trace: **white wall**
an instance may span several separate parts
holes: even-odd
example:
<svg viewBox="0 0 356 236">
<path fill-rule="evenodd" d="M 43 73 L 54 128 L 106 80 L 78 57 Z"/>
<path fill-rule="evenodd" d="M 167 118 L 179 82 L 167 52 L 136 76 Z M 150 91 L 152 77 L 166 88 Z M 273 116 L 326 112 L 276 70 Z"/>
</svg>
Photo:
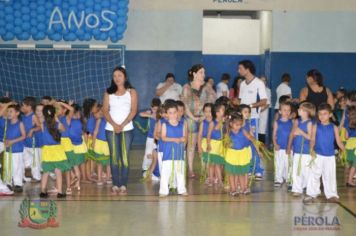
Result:
<svg viewBox="0 0 356 236">
<path fill-rule="evenodd" d="M 125 44 L 128 50 L 162 50 L 185 51 L 202 51 L 202 11 L 154 11 L 132 10 L 129 14 L 127 31 L 125 33 L 124 39 L 121 43 Z"/>
<path fill-rule="evenodd" d="M 237 1 L 231 2 L 227 2 L 216 0 L 130 0 L 130 9 L 163 10 L 193 10 L 206 10 L 210 9 L 223 10 L 298 10 L 333 11 L 342 10 L 349 11 L 356 10 L 356 1 L 350 0 L 242 0 L 242 3 Z"/>
<path fill-rule="evenodd" d="M 324 12 L 308 11 L 304 12 L 298 11 L 273 11 L 273 43 L 272 50 L 274 51 L 287 52 L 356 52 L 356 12 Z"/>
<path fill-rule="evenodd" d="M 260 20 L 240 19 L 212 18 L 203 18 L 203 54 L 211 54 L 234 55 L 258 55 L 260 52 Z"/>
</svg>

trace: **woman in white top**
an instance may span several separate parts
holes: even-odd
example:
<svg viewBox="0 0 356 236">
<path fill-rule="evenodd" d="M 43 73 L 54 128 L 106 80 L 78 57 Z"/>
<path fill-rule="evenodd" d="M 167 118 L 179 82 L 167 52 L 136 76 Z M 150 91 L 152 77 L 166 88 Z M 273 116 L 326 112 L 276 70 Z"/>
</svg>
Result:
<svg viewBox="0 0 356 236">
<path fill-rule="evenodd" d="M 109 145 L 110 153 L 110 161 L 113 183 L 112 194 L 127 195 L 127 186 L 129 171 L 129 163 L 130 158 L 128 156 L 133 137 L 133 131 L 134 127 L 132 121 L 137 112 L 137 94 L 135 89 L 130 84 L 127 78 L 127 74 L 125 68 L 121 67 L 116 67 L 113 71 L 111 84 L 104 94 L 103 103 L 103 110 L 105 118 L 107 122 L 105 129 L 106 129 L 106 137 Z"/>
</svg>

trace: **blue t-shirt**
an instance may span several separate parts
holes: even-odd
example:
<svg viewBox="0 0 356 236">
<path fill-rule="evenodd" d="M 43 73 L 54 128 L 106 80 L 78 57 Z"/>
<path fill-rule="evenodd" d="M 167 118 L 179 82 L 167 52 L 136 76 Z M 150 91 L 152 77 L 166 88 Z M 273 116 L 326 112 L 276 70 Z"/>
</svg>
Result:
<svg viewBox="0 0 356 236">
<path fill-rule="evenodd" d="M 203 127 L 202 134 L 202 138 L 207 138 L 209 126 L 210 122 L 206 120 L 203 120 L 203 125 L 202 123 Z"/>
<path fill-rule="evenodd" d="M 281 147 L 279 148 L 284 150 L 287 149 L 288 143 L 288 139 L 292 129 L 293 124 L 291 119 L 286 120 L 288 121 L 283 121 L 280 119 L 277 120 L 278 129 L 277 127 L 276 138 L 277 144 Z"/>
<path fill-rule="evenodd" d="M 0 117 L 0 142 L 3 142 L 4 139 L 5 125 L 7 123 L 6 119 L 5 119 L 2 117 Z"/>
<path fill-rule="evenodd" d="M 149 129 L 147 135 L 147 137 L 152 138 L 154 137 L 154 132 L 156 120 L 153 118 L 149 118 L 148 125 L 149 123 Z"/>
<path fill-rule="evenodd" d="M 60 142 L 55 141 L 50 133 L 49 134 L 48 128 L 45 122 L 43 124 L 42 138 L 44 147 L 45 146 L 58 145 L 60 144 Z M 58 130 L 59 125 L 60 124 L 56 123 L 56 127 Z"/>
<path fill-rule="evenodd" d="M 330 123 L 326 125 L 324 125 L 318 122 L 317 124 L 315 142 L 315 150 L 316 154 L 322 155 L 325 156 L 333 156 L 335 155 L 335 151 L 334 147 L 335 137 L 334 124 Z"/>
<path fill-rule="evenodd" d="M 13 124 L 9 121 L 7 123 L 6 135 L 6 139 L 9 140 L 14 140 L 22 136 L 21 132 L 20 125 L 23 122 L 17 121 L 17 122 Z M 19 153 L 23 152 L 24 148 L 24 141 L 19 141 L 21 142 L 14 143 L 11 147 L 13 153 Z M 10 150 L 9 146 L 6 150 L 8 153 Z"/>
<path fill-rule="evenodd" d="M 218 122 L 215 120 L 212 122 L 214 123 L 214 127 L 211 134 L 211 139 L 218 140 L 222 140 L 223 136 L 223 127 L 220 127 L 220 129 L 215 129 L 216 125 L 217 127 Z M 222 126 L 224 125 L 222 124 L 221 124 Z"/>
<path fill-rule="evenodd" d="M 87 132 L 91 135 L 93 135 L 95 128 L 96 123 L 96 119 L 95 119 L 94 115 L 91 114 L 88 119 L 87 121 L 86 128 Z"/>
<path fill-rule="evenodd" d="M 303 136 L 299 135 L 298 135 L 294 137 L 293 142 L 293 151 L 294 153 L 305 154 L 310 154 L 310 140 L 305 139 Z M 307 120 L 303 122 L 302 123 L 301 119 L 298 119 L 298 128 L 300 128 L 303 132 L 308 133 L 308 128 L 307 128 L 309 123 L 313 123 L 312 122 L 311 120 Z M 303 149 L 302 151 L 302 147 L 303 145 Z"/>
<path fill-rule="evenodd" d="M 28 115 L 23 115 L 22 114 L 21 119 L 24 125 L 25 129 L 26 135 L 29 133 L 32 128 L 34 128 L 33 122 L 33 118 L 34 114 L 33 112 Z M 24 143 L 25 147 L 30 148 L 32 148 L 33 142 L 34 135 L 32 138 L 26 137 L 26 140 L 25 138 Z"/>
<path fill-rule="evenodd" d="M 41 148 L 43 145 L 43 135 L 41 130 L 39 131 L 34 132 L 34 135 L 33 133 L 35 140 L 35 147 L 37 148 Z"/>
<path fill-rule="evenodd" d="M 107 141 L 106 136 L 105 128 L 106 126 L 106 119 L 102 117 L 100 121 L 100 123 L 98 133 L 96 138 L 103 141 Z"/>
<path fill-rule="evenodd" d="M 163 152 L 164 148 L 164 143 L 161 138 L 158 140 L 158 152 Z M 161 128 L 165 122 L 166 124 L 167 122 L 167 120 L 165 118 L 161 118 L 159 121 L 161 125 Z"/>
<path fill-rule="evenodd" d="M 231 129 L 230 133 L 230 137 L 232 144 L 231 148 L 237 150 L 241 150 L 249 146 L 250 146 L 250 140 L 245 136 L 243 132 L 244 128 L 242 128 L 236 133 L 234 133 Z"/>
<path fill-rule="evenodd" d="M 72 119 L 71 122 L 69 129 L 69 136 L 71 140 L 72 144 L 77 145 L 78 145 L 82 144 L 83 140 L 82 138 L 83 132 L 83 126 L 80 119 Z"/>
<path fill-rule="evenodd" d="M 65 130 L 61 132 L 61 137 L 65 138 L 69 138 L 70 136 L 70 125 L 68 124 L 66 116 L 63 116 L 59 117 L 59 120 L 63 126 L 64 126 Z"/>
<path fill-rule="evenodd" d="M 162 142 L 164 143 L 163 148 L 163 161 L 172 160 L 184 160 L 184 151 L 185 147 L 184 143 L 168 142 Z M 183 137 L 184 129 L 184 122 L 180 122 L 175 126 L 172 125 L 168 122 L 166 122 L 166 137 L 171 138 L 181 138 Z"/>
</svg>

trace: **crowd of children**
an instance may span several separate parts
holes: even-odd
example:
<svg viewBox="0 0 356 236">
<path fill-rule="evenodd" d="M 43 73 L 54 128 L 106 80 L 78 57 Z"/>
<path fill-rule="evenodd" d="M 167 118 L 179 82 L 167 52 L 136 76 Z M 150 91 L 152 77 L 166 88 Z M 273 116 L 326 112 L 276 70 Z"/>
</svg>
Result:
<svg viewBox="0 0 356 236">
<path fill-rule="evenodd" d="M 57 198 L 63 198 L 75 191 L 80 191 L 80 182 L 95 182 L 99 185 L 111 184 L 111 174 L 109 162 L 109 149 L 105 134 L 105 126 L 106 122 L 102 114 L 100 106 L 94 99 L 85 99 L 83 104 L 84 112 L 80 106 L 72 101 L 55 100 L 48 96 L 44 96 L 39 104 L 34 97 L 26 97 L 19 104 L 6 97 L 0 99 L 0 152 L 2 156 L 2 177 L 0 181 L 0 195 L 10 195 L 23 192 L 23 183 L 28 182 L 41 182 L 41 189 L 40 198 L 46 198 L 50 194 L 57 194 Z M 48 189 L 48 179 L 50 175 L 56 182 L 55 187 Z M 62 182 L 62 175 L 65 175 L 66 185 L 65 191 Z M 105 167 L 105 174 L 102 168 Z"/>
<path fill-rule="evenodd" d="M 356 171 L 356 144 L 355 140 L 356 132 L 356 92 L 352 92 L 347 95 L 339 96 L 333 112 L 331 105 L 325 103 L 317 107 L 307 102 L 298 103 L 289 96 L 281 96 L 279 100 L 279 108 L 273 120 L 273 133 L 272 138 L 274 153 L 274 187 L 280 187 L 285 184 L 294 197 L 300 197 L 305 194 L 304 203 L 313 202 L 320 193 L 320 178 L 322 179 L 326 198 L 332 202 L 338 201 L 336 178 L 336 161 L 339 160 L 349 168 L 349 174 L 346 187 L 356 187 L 353 181 Z M 207 186 L 220 186 L 228 189 L 231 196 L 250 193 L 250 185 L 253 178 L 251 171 L 253 164 L 252 153 L 254 149 L 260 158 L 264 157 L 261 152 L 261 143 L 254 138 L 253 132 L 254 126 L 250 123 L 251 108 L 243 103 L 237 106 L 229 103 L 228 99 L 221 97 L 214 104 L 208 103 L 204 105 L 198 135 L 198 152 L 202 161 L 201 176 Z M 184 104 L 179 101 L 168 100 L 162 105 L 154 98 L 150 111 L 141 113 L 142 117 L 149 118 L 149 131 L 143 165 L 144 179 L 161 180 L 160 187 L 160 195 L 165 196 L 169 193 L 169 189 L 177 189 L 179 193 L 185 195 L 187 190 L 181 186 L 185 178 L 181 179 L 185 170 L 185 143 L 189 142 L 189 133 L 186 128 L 184 112 L 178 115 L 178 104 L 184 108 Z"/>
<path fill-rule="evenodd" d="M 41 182 L 41 190 L 40 197 L 45 198 L 50 194 L 56 194 L 59 199 L 80 190 L 80 182 L 94 182 L 98 185 L 111 184 L 110 154 L 105 132 L 106 121 L 99 105 L 95 99 L 85 99 L 83 109 L 72 101 L 55 100 L 45 96 L 39 104 L 34 97 L 26 97 L 19 104 L 8 98 L 0 98 L 0 152 L 2 156 L 2 177 L 0 181 L 0 195 L 10 195 L 23 192 L 23 182 Z M 274 115 L 272 140 L 274 151 L 274 187 L 280 187 L 285 184 L 295 197 L 300 197 L 305 193 L 304 203 L 313 202 L 320 194 L 320 178 L 322 179 L 325 196 L 330 201 L 337 201 L 336 160 L 341 160 L 349 169 L 346 187 L 356 187 L 353 181 L 356 171 L 356 92 L 345 93 L 339 92 L 336 97 L 338 101 L 334 110 L 329 104 L 321 104 L 318 108 L 307 102 L 298 103 L 289 96 L 280 96 L 279 101 L 279 111 Z M 251 168 L 255 163 L 252 156 L 255 151 L 260 159 L 264 157 L 260 151 L 264 148 L 259 141 L 254 138 L 254 125 L 250 122 L 251 106 L 231 104 L 226 97 L 221 97 L 214 103 L 206 103 L 203 108 L 199 127 L 197 149 L 201 159 L 201 179 L 207 187 L 225 187 L 231 196 L 250 193 L 251 182 L 254 178 Z M 140 113 L 141 117 L 148 119 L 146 129 L 137 124 L 143 132 L 147 132 L 146 146 L 142 166 L 144 180 L 160 181 L 159 195 L 163 197 L 168 195 L 170 191 L 176 189 L 177 193 L 183 196 L 187 196 L 186 181 L 186 147 L 191 137 L 185 117 L 184 102 L 167 99 L 162 105 L 160 99 L 154 98 L 151 103 L 151 109 Z M 48 189 L 48 180 L 49 176 L 56 180 L 55 188 Z M 61 180 L 65 179 L 65 189 Z"/>
</svg>

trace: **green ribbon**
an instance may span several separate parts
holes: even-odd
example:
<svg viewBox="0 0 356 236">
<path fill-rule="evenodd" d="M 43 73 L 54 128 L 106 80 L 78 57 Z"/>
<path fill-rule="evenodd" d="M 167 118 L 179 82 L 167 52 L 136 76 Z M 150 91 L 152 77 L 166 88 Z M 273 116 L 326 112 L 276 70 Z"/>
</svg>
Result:
<svg viewBox="0 0 356 236">
<path fill-rule="evenodd" d="M 172 169 L 169 181 L 169 188 L 173 188 L 174 184 L 174 147 L 172 144 Z"/>
<path fill-rule="evenodd" d="M 138 121 L 134 121 L 134 123 L 140 131 L 144 134 L 148 132 L 150 128 L 150 118 L 148 118 L 146 128 L 143 128 L 139 122 Z"/>
<path fill-rule="evenodd" d="M 302 142 L 300 154 L 298 162 L 297 172 L 297 176 L 300 176 L 301 172 L 301 161 L 303 153 L 304 147 L 304 136 L 302 139 Z"/>
<path fill-rule="evenodd" d="M 121 132 L 122 137 L 121 138 L 121 149 L 124 167 L 128 168 L 128 161 L 126 149 L 125 133 L 123 132 Z M 116 136 L 115 131 L 113 131 L 112 142 L 112 148 L 113 164 L 120 167 L 121 166 L 121 162 L 117 160 L 116 154 L 117 150 L 116 143 Z"/>
<path fill-rule="evenodd" d="M 122 155 L 124 166 L 126 169 L 128 166 L 128 160 L 126 148 L 125 134 L 126 133 L 122 132 L 122 137 L 121 141 L 122 139 L 121 145 L 122 151 Z"/>
<path fill-rule="evenodd" d="M 292 157 L 290 153 L 288 156 L 288 179 L 287 181 L 289 185 L 292 185 L 293 182 L 292 177 Z"/>
<path fill-rule="evenodd" d="M 112 136 L 112 161 L 115 166 L 120 166 L 120 163 L 118 163 L 116 152 L 116 138 L 115 131 L 113 131 Z"/>
<path fill-rule="evenodd" d="M 6 150 L 4 153 L 5 153 L 6 162 L 4 166 L 5 177 L 4 179 L 6 183 L 11 183 L 12 181 L 12 146 L 10 146 L 9 149 L 9 153 L 8 157 L 6 154 Z"/>
</svg>

